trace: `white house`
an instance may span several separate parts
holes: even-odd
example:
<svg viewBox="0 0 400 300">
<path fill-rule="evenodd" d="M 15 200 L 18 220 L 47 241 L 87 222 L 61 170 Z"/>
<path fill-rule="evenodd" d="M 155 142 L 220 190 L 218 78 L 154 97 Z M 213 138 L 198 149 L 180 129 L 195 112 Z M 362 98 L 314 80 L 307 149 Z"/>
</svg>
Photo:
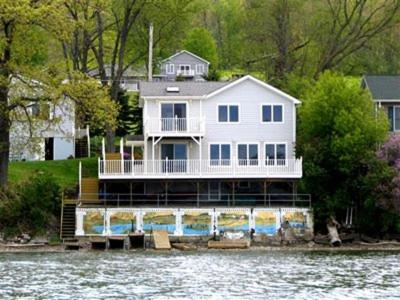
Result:
<svg viewBox="0 0 400 300">
<path fill-rule="evenodd" d="M 43 101 L 33 102 L 34 97 L 40 97 L 39 89 L 31 89 L 20 83 L 15 78 L 13 84 L 10 94 L 10 102 L 13 97 L 32 99 L 25 102 L 26 109 L 18 108 L 12 112 L 12 121 L 10 131 L 10 160 L 60 160 L 78 156 L 87 156 L 89 143 L 89 128 L 76 129 L 75 118 L 75 111 L 74 102 L 67 98 L 60 99 L 57 103 Z"/>
<path fill-rule="evenodd" d="M 140 104 L 143 109 L 144 135 L 127 137 L 120 141 L 120 152 L 107 154 L 103 143 L 103 153 L 98 162 L 99 168 L 98 178 L 86 178 L 80 175 L 79 205 L 76 209 L 76 236 L 105 235 L 123 235 L 135 230 L 151 234 L 152 230 L 167 230 L 170 235 L 211 235 L 226 231 L 247 231 L 256 234 L 276 234 L 282 223 L 288 221 L 299 234 L 313 228 L 309 195 L 297 194 L 296 182 L 302 177 L 302 159 L 295 156 L 296 128 L 296 106 L 301 102 L 287 94 L 251 76 L 246 76 L 232 82 L 140 82 Z"/>
</svg>

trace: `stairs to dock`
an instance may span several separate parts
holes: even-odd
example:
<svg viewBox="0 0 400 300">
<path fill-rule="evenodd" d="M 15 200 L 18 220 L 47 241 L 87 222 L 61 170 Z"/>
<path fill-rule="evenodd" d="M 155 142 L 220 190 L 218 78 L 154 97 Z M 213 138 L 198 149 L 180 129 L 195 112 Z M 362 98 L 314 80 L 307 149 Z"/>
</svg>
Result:
<svg viewBox="0 0 400 300">
<path fill-rule="evenodd" d="M 60 236 L 61 240 L 73 240 L 75 237 L 75 229 L 76 217 L 75 213 L 76 205 L 76 200 L 63 200 L 62 205 L 61 217 Z"/>
<path fill-rule="evenodd" d="M 98 178 L 82 178 L 81 181 L 81 196 L 82 194 L 81 200 L 83 204 L 101 204 L 101 202 L 99 199 L 99 182 Z"/>
</svg>

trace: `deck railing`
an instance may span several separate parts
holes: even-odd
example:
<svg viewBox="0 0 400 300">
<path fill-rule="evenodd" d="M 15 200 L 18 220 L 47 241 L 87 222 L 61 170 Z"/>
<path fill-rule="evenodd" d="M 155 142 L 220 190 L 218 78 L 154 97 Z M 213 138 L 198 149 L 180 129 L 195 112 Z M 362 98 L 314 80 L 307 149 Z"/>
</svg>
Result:
<svg viewBox="0 0 400 300">
<path fill-rule="evenodd" d="M 161 160 L 99 160 L 99 178 L 125 177 L 132 178 L 162 178 L 166 177 L 177 178 L 184 178 L 199 177 L 210 178 L 229 177 L 233 178 L 248 177 L 299 178 L 302 176 L 302 158 L 298 159 L 279 159 L 257 160 Z"/>
<path fill-rule="evenodd" d="M 240 206 L 245 207 L 311 207 L 311 196 L 308 194 L 273 194 L 261 193 L 245 194 L 221 193 L 217 194 L 207 193 L 180 194 L 162 193 L 131 194 L 117 193 L 101 193 L 97 194 L 82 194 L 78 202 L 80 206 L 119 207 L 139 207 L 143 206 L 166 207 L 209 207 L 213 206 L 234 207 Z"/>
<path fill-rule="evenodd" d="M 179 118 L 150 118 L 146 120 L 145 128 L 147 134 L 193 134 L 204 134 L 205 129 L 204 124 L 204 118 Z"/>
<path fill-rule="evenodd" d="M 190 69 L 191 70 L 182 70 L 178 69 L 177 71 L 177 75 L 180 76 L 194 76 L 195 74 L 194 70 Z"/>
</svg>

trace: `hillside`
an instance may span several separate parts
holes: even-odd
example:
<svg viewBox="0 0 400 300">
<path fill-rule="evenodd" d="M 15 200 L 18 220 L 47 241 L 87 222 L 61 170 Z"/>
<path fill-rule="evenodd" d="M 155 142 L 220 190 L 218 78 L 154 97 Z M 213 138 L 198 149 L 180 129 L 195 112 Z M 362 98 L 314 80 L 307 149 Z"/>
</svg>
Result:
<svg viewBox="0 0 400 300">
<path fill-rule="evenodd" d="M 52 174 L 62 188 L 73 187 L 78 183 L 79 161 L 82 161 L 83 170 L 86 175 L 93 176 L 97 176 L 97 158 L 86 158 L 84 159 L 77 159 L 53 161 L 31 161 L 11 162 L 9 172 L 9 182 L 15 183 L 29 179 L 29 178 L 33 173 L 43 171 Z"/>
</svg>

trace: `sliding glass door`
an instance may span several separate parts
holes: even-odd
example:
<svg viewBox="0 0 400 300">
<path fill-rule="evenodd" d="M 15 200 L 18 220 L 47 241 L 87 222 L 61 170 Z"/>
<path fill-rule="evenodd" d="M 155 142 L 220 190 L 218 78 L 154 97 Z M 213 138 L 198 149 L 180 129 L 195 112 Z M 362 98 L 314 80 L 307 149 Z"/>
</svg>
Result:
<svg viewBox="0 0 400 300">
<path fill-rule="evenodd" d="M 161 103 L 161 125 L 162 131 L 186 131 L 187 127 L 187 112 L 186 103 Z"/>
<path fill-rule="evenodd" d="M 161 158 L 163 166 L 163 172 L 186 172 L 187 166 L 187 144 L 161 144 Z"/>
</svg>

